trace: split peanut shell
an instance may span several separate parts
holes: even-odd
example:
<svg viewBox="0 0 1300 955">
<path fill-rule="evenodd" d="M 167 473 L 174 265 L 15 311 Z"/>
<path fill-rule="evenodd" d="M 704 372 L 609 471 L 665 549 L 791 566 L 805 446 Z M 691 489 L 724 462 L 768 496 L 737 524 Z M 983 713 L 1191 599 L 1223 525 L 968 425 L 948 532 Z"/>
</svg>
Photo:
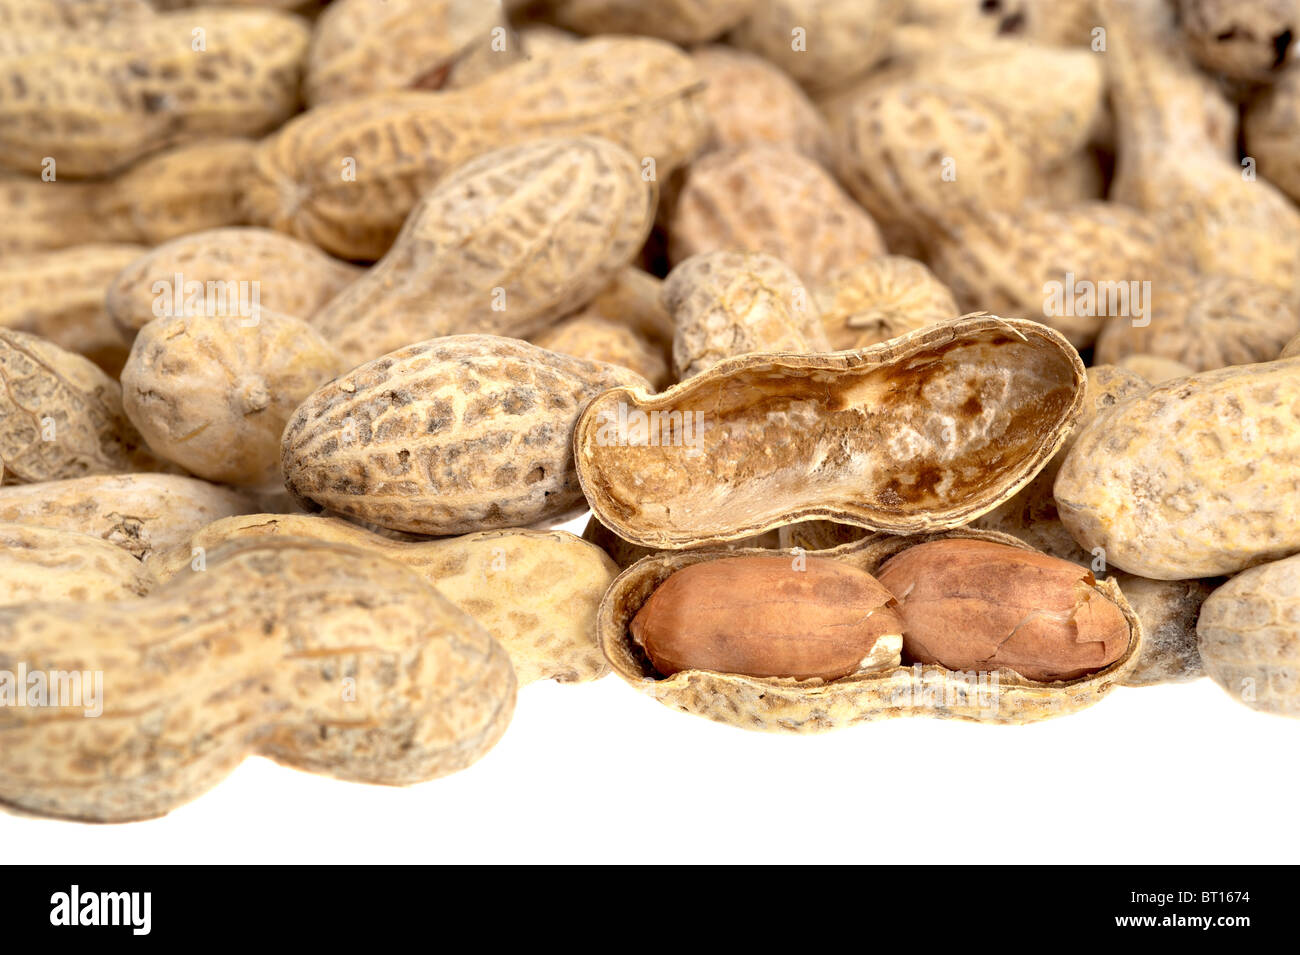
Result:
<svg viewBox="0 0 1300 955">
<path fill-rule="evenodd" d="M 681 548 L 751 536 L 780 525 L 822 518 L 896 534 L 940 530 L 965 524 L 1012 496 L 1044 466 L 1065 440 L 1085 396 L 1085 370 L 1077 354 L 1059 333 L 1033 322 L 976 315 L 923 329 L 865 349 L 820 355 L 756 354 L 727 359 L 701 374 L 653 397 L 642 389 L 622 387 L 600 394 L 585 410 L 575 430 L 575 456 L 582 489 L 600 522 L 628 541 L 650 547 Z"/>
<path fill-rule="evenodd" d="M 666 678 L 657 672 L 629 632 L 630 622 L 658 587 L 677 570 L 702 562 L 727 557 L 783 554 L 795 561 L 800 551 L 713 549 L 659 554 L 637 562 L 616 579 L 605 596 L 598 615 L 599 640 L 614 672 L 634 687 L 669 707 L 737 727 L 775 732 L 811 733 L 898 716 L 920 716 L 1004 724 L 1026 723 L 1075 712 L 1101 700 L 1136 665 L 1143 641 L 1141 624 L 1112 579 L 1094 584 L 1097 591 L 1118 606 L 1131 627 L 1127 650 L 1110 666 L 1077 679 L 1048 683 L 1029 680 L 1007 669 L 977 675 L 952 671 L 937 665 L 899 666 L 829 681 L 751 677 L 703 670 L 685 670 Z M 937 535 L 901 536 L 880 534 L 815 554 L 874 574 L 887 559 L 917 544 L 948 537 L 989 541 L 1034 551 L 1010 536 L 985 531 L 961 529 Z"/>
</svg>

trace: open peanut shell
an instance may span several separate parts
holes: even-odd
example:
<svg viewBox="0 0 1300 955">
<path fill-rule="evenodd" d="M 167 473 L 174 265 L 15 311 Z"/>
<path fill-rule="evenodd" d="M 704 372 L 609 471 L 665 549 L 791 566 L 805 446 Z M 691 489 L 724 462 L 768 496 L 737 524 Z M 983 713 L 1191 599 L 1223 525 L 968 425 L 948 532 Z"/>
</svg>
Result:
<svg viewBox="0 0 1300 955">
<path fill-rule="evenodd" d="M 654 548 L 683 548 L 750 537 L 784 524 L 824 519 L 892 533 L 916 533 L 962 526 L 1017 493 L 1051 458 L 1068 435 L 1084 401 L 1086 371 L 1076 351 L 1057 331 L 1030 321 L 975 315 L 928 327 L 864 349 L 823 354 L 767 353 L 733 357 L 657 395 L 627 386 L 606 391 L 589 403 L 574 432 L 575 459 L 581 487 L 600 522 L 628 542 Z"/>
<path fill-rule="evenodd" d="M 1128 649 L 1113 664 L 1074 680 L 1046 683 L 1027 679 L 1008 669 L 998 669 L 977 678 L 936 665 L 905 665 L 830 681 L 761 678 L 703 670 L 683 670 L 668 678 L 658 673 L 629 633 L 629 624 L 654 591 L 674 572 L 695 563 L 727 557 L 785 553 L 794 558 L 797 550 L 719 549 L 665 552 L 640 560 L 617 577 L 603 599 L 597 620 L 599 642 L 615 673 L 642 692 L 675 709 L 741 728 L 778 732 L 811 733 L 897 716 L 924 716 L 986 723 L 1021 724 L 1076 712 L 1100 700 L 1137 665 L 1143 637 L 1140 620 L 1111 578 L 1094 584 L 1096 590 L 1118 606 L 1130 626 Z M 1014 537 L 996 532 L 965 528 L 933 534 L 903 536 L 880 534 L 815 553 L 817 557 L 837 560 L 874 574 L 886 560 L 909 547 L 937 539 L 954 537 L 988 541 L 1034 550 Z"/>
</svg>

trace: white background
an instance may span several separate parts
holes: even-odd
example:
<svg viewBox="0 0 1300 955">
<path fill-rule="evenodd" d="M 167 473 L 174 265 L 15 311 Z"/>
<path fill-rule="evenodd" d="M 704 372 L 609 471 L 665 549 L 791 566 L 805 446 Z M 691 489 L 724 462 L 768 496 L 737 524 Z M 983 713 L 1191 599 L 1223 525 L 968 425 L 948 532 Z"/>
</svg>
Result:
<svg viewBox="0 0 1300 955">
<path fill-rule="evenodd" d="M 344 783 L 251 758 L 210 793 L 158 820 L 122 825 L 91 825 L 0 814 L 0 841 L 7 859 L 36 863 L 332 863 L 365 862 L 822 863 L 1295 863 L 1300 857 L 1300 722 L 1253 712 L 1206 678 L 1190 684 L 1118 689 L 1088 710 L 1028 726 L 992 726 L 917 718 L 872 723 L 814 736 L 785 736 L 739 730 L 668 709 L 612 676 L 586 685 L 533 684 L 521 689 L 516 714 L 502 741 L 479 762 L 456 775 L 401 790 Z"/>
</svg>

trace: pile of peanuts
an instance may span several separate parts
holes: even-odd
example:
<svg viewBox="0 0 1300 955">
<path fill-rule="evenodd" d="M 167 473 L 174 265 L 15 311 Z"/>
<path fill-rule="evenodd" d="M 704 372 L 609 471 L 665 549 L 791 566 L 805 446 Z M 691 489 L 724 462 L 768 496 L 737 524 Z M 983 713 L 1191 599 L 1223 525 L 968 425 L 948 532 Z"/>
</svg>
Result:
<svg viewBox="0 0 1300 955">
<path fill-rule="evenodd" d="M 906 714 L 1013 724 L 1075 712 L 1122 686 L 1211 679 L 1255 710 L 1300 717 L 1300 61 L 1300 0 L 208 0 L 0 0 L 0 803 L 57 817 L 119 822 L 159 816 L 213 787 L 250 754 L 348 780 L 406 785 L 467 768 L 503 736 L 521 684 L 618 677 L 674 709 L 741 727 L 802 733 Z M 556 527 L 591 511 L 582 538 Z"/>
</svg>

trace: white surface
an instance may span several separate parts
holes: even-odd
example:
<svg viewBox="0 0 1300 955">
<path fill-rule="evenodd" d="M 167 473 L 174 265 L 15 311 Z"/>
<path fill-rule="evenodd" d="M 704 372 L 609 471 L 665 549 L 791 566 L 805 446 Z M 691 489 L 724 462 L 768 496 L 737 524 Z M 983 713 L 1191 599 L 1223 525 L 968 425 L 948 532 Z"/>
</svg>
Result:
<svg viewBox="0 0 1300 955">
<path fill-rule="evenodd" d="M 0 839 L 6 858 L 50 863 L 644 862 L 875 863 L 1011 862 L 1292 863 L 1300 856 L 1300 818 L 1295 809 L 1300 783 L 1300 722 L 1256 713 L 1237 703 L 1212 682 L 1118 690 L 1083 712 L 1028 726 L 987 726 L 918 718 L 893 720 L 805 738 L 745 732 L 672 711 L 611 676 L 588 685 L 533 684 L 522 689 L 513 723 L 494 751 L 462 773 L 404 790 L 342 783 L 251 758 L 214 790 L 160 820 L 105 827 L 0 814 Z"/>
</svg>

